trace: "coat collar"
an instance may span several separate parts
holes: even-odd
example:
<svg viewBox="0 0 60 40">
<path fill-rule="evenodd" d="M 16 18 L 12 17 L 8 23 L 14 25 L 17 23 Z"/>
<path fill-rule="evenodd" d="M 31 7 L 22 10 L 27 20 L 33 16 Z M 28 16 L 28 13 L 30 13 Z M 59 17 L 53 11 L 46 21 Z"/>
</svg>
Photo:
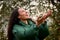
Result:
<svg viewBox="0 0 60 40">
<path fill-rule="evenodd" d="M 19 23 L 20 25 L 25 26 L 32 25 L 34 23 L 29 19 L 27 19 L 28 23 L 29 24 L 27 24 L 20 20 Z"/>
</svg>

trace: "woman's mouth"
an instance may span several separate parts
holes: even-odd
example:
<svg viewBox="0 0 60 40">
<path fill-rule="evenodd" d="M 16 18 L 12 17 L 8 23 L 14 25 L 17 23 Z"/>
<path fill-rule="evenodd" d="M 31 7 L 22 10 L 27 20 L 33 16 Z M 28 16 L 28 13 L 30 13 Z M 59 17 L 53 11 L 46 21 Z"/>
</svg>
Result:
<svg viewBox="0 0 60 40">
<path fill-rule="evenodd" d="M 26 16 L 28 16 L 27 14 Z"/>
</svg>

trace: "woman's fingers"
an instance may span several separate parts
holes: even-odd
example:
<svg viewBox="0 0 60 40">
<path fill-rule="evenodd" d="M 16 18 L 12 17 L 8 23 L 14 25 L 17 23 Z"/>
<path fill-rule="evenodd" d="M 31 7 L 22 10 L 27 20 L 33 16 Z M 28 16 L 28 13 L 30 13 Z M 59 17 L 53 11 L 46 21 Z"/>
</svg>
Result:
<svg viewBox="0 0 60 40">
<path fill-rule="evenodd" d="M 54 11 L 50 10 L 47 12 L 48 17 L 49 16 L 53 14 L 51 13 Z"/>
</svg>

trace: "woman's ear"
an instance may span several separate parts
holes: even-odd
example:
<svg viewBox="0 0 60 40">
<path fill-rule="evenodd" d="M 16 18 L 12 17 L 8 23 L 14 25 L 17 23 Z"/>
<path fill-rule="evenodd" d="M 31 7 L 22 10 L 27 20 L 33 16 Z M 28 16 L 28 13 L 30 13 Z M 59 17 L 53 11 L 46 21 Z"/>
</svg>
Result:
<svg viewBox="0 0 60 40">
<path fill-rule="evenodd" d="M 21 17 L 22 16 L 18 16 L 19 20 Z"/>
</svg>

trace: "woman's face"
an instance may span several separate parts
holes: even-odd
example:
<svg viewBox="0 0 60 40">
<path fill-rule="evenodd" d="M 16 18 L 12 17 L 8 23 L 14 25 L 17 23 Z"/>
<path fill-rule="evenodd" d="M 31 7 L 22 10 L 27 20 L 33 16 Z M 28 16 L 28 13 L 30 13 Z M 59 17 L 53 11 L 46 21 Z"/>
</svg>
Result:
<svg viewBox="0 0 60 40">
<path fill-rule="evenodd" d="M 19 8 L 18 11 L 19 15 L 18 18 L 21 19 L 26 19 L 30 18 L 29 15 L 29 14 L 25 9 L 21 8 Z"/>
</svg>

